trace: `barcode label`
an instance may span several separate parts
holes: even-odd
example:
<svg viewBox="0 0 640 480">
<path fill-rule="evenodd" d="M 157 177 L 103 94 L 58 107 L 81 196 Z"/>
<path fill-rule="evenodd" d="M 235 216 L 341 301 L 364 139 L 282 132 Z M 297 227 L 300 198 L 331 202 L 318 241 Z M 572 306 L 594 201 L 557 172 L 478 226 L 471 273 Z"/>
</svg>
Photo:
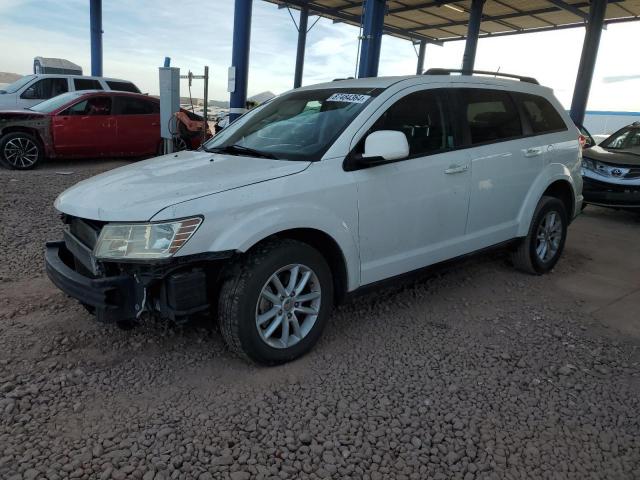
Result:
<svg viewBox="0 0 640 480">
<path fill-rule="evenodd" d="M 365 103 L 370 97 L 370 95 L 366 95 L 347 93 L 333 93 L 326 101 L 340 102 L 353 103 Z"/>
</svg>

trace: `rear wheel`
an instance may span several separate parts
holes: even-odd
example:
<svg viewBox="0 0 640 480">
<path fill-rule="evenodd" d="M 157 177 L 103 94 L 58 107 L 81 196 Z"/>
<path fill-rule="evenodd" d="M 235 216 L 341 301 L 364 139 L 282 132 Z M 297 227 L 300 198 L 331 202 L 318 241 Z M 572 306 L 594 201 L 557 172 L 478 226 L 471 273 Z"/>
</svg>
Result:
<svg viewBox="0 0 640 480">
<path fill-rule="evenodd" d="M 6 135 L 0 139 L 0 158 L 5 166 L 12 169 L 25 170 L 35 168 L 44 156 L 44 149 L 41 142 L 34 136 L 25 132 L 15 132 Z"/>
<path fill-rule="evenodd" d="M 333 284 L 330 270 L 322 255 L 316 250 L 306 244 L 293 240 L 269 241 L 244 256 L 228 268 L 220 292 L 218 311 L 221 331 L 229 347 L 238 354 L 258 363 L 270 365 L 282 363 L 295 359 L 310 350 L 319 338 L 332 308 L 333 300 Z"/>
<path fill-rule="evenodd" d="M 513 262 L 515 267 L 525 272 L 540 275 L 548 272 L 555 266 L 561 255 L 565 244 L 568 222 L 566 209 L 562 201 L 554 197 L 543 196 L 539 202 L 532 219 L 528 234 L 518 245 L 512 256 Z"/>
</svg>

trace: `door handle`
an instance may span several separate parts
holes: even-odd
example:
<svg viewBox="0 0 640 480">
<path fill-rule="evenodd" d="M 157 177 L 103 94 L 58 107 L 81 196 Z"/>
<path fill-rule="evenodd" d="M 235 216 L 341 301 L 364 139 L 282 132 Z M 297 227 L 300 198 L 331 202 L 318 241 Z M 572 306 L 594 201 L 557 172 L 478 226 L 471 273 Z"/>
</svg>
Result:
<svg viewBox="0 0 640 480">
<path fill-rule="evenodd" d="M 446 174 L 453 174 L 462 173 L 468 170 L 468 165 L 452 165 L 443 172 Z"/>
<path fill-rule="evenodd" d="M 152 126 L 159 126 L 160 124 L 159 122 L 155 122 L 150 125 Z"/>
<path fill-rule="evenodd" d="M 542 154 L 542 149 L 537 147 L 532 147 L 525 150 L 525 156 L 528 157 L 532 157 L 537 156 Z"/>
</svg>

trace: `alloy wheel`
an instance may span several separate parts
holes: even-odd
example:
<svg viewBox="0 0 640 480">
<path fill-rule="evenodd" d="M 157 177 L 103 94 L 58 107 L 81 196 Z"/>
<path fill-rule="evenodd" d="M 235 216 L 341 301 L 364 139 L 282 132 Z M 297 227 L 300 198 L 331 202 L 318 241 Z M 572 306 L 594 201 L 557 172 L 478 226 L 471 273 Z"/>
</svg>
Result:
<svg viewBox="0 0 640 480">
<path fill-rule="evenodd" d="M 551 260 L 557 253 L 560 247 L 563 229 L 562 220 L 558 212 L 551 210 L 543 218 L 538 227 L 536 235 L 536 254 L 539 260 L 545 263 Z"/>
<path fill-rule="evenodd" d="M 319 279 L 314 271 L 302 264 L 292 264 L 280 269 L 270 277 L 261 290 L 257 303 L 255 316 L 256 326 L 262 340 L 273 348 L 282 349 L 291 347 L 299 342 L 308 335 L 316 322 L 320 311 L 322 295 Z"/>
<path fill-rule="evenodd" d="M 39 148 L 33 141 L 28 138 L 20 137 L 16 137 L 6 142 L 3 152 L 4 159 L 12 166 L 16 168 L 27 168 L 32 166 L 37 162 L 39 155 Z"/>
</svg>

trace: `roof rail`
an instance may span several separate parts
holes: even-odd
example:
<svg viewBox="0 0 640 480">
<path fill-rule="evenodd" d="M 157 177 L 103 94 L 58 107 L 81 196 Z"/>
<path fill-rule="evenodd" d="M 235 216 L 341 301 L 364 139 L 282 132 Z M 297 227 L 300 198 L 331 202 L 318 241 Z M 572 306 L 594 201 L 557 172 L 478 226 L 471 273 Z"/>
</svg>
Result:
<svg viewBox="0 0 640 480">
<path fill-rule="evenodd" d="M 465 75 L 477 75 L 475 74 L 483 75 L 503 77 L 508 78 L 520 80 L 520 81 L 535 84 L 540 84 L 535 78 L 531 77 L 495 72 L 475 70 L 469 71 L 465 71 L 461 69 L 429 68 L 423 75 L 449 75 L 453 73 L 459 73 Z"/>
</svg>

